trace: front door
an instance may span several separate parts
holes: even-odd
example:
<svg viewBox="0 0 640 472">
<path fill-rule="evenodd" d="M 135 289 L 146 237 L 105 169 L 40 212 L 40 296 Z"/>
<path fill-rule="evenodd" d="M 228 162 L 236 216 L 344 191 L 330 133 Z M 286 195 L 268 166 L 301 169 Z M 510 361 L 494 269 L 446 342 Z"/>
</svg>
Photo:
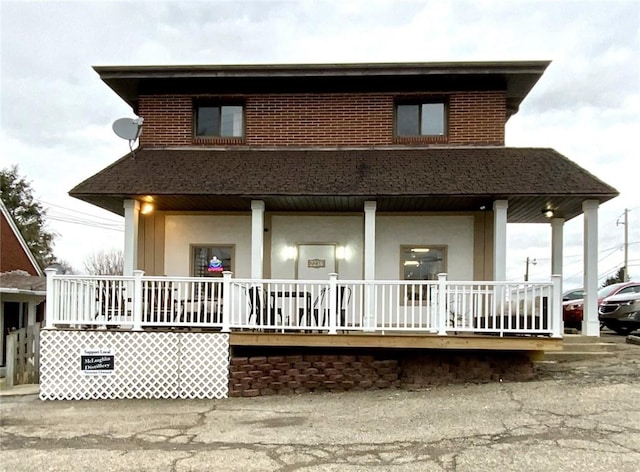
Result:
<svg viewBox="0 0 640 472">
<path fill-rule="evenodd" d="M 302 280 L 329 280 L 329 273 L 337 273 L 336 262 L 336 244 L 298 244 L 297 273 L 297 279 Z"/>
</svg>

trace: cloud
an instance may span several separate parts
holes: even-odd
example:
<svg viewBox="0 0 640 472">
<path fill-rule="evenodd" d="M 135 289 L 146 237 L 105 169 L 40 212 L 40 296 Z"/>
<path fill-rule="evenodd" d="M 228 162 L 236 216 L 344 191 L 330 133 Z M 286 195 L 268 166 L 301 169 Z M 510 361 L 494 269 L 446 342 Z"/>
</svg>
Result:
<svg viewBox="0 0 640 472">
<path fill-rule="evenodd" d="M 631 259 L 638 259 L 640 277 L 640 197 L 634 177 L 639 171 L 636 140 L 640 130 L 640 4 L 635 0 L 602 2 L 588 1 L 325 1 L 98 2 L 1 2 L 0 7 L 2 84 L 0 88 L 3 155 L 2 166 L 18 163 L 42 199 L 81 211 L 103 212 L 67 196 L 68 189 L 125 154 L 129 146 L 110 131 L 113 120 L 133 113 L 96 75 L 91 65 L 298 63 L 303 62 L 368 62 L 549 59 L 553 62 L 507 126 L 507 145 L 553 147 L 620 191 L 622 196 L 600 207 L 600 248 L 622 244 L 623 229 L 615 224 L 625 207 L 634 209 L 630 214 Z M 532 278 L 550 275 L 550 229 L 548 225 L 509 225 L 508 278 L 522 280 L 526 257 L 536 257 L 538 262 L 531 270 Z M 569 281 L 580 284 L 582 257 L 582 217 L 565 223 L 565 275 L 579 274 Z M 56 248 L 63 258 L 76 261 L 80 247 L 113 242 L 113 233 L 104 240 L 95 233 L 83 238 L 82 226 L 55 226 L 62 235 Z M 600 262 L 601 274 L 622 261 L 621 253 L 615 250 Z"/>
</svg>

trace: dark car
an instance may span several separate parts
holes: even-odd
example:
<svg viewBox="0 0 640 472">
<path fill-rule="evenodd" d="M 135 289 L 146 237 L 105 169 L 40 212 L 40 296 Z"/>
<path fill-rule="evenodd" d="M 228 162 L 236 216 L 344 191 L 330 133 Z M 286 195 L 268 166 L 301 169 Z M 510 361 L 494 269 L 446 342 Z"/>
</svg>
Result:
<svg viewBox="0 0 640 472">
<path fill-rule="evenodd" d="M 603 325 L 619 334 L 626 335 L 640 328 L 640 285 L 627 287 L 616 294 L 608 297 L 604 299 L 599 308 L 599 320 Z"/>
<path fill-rule="evenodd" d="M 570 300 L 565 300 L 563 295 L 563 319 L 566 327 L 571 327 L 580 328 L 583 318 L 583 313 L 584 299 L 582 298 Z M 636 282 L 624 282 L 606 286 L 600 289 L 597 294 L 597 305 L 599 308 L 603 300 L 603 299 L 620 293 L 631 292 L 635 291 L 635 287 L 640 287 L 640 283 Z"/>
</svg>

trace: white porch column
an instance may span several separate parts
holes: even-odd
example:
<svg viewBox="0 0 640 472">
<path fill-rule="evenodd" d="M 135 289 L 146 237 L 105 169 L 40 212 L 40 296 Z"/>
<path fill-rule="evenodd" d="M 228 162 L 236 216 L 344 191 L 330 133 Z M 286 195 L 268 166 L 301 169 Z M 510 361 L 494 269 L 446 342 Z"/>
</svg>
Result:
<svg viewBox="0 0 640 472">
<path fill-rule="evenodd" d="M 507 216 L 508 200 L 497 200 L 493 202 L 494 220 L 494 235 L 493 258 L 493 265 L 494 281 L 506 281 L 506 248 L 507 240 L 506 236 L 507 222 Z"/>
<path fill-rule="evenodd" d="M 139 219 L 140 203 L 136 200 L 129 199 L 124 201 L 125 224 L 124 247 L 124 260 L 123 275 L 128 276 L 133 276 L 133 272 L 136 268 L 137 264 L 137 255 L 138 233 Z"/>
<path fill-rule="evenodd" d="M 375 222 L 377 205 L 375 201 L 368 201 L 364 203 L 364 280 L 375 280 Z"/>
<path fill-rule="evenodd" d="M 376 211 L 377 205 L 375 201 L 368 201 L 364 203 L 364 280 L 375 280 L 375 227 Z M 375 286 L 371 285 L 365 285 L 365 301 L 364 322 L 365 330 L 374 330 L 376 325 L 374 309 Z"/>
<path fill-rule="evenodd" d="M 564 218 L 552 218 L 551 221 L 552 234 L 551 263 L 551 275 L 563 275 L 563 232 Z"/>
<path fill-rule="evenodd" d="M 265 206 L 263 201 L 259 200 L 251 200 L 252 219 L 251 238 L 252 243 L 251 250 L 251 279 L 263 279 L 263 264 L 264 242 L 264 214 Z"/>
<path fill-rule="evenodd" d="M 29 300 L 28 303 L 27 322 L 27 326 L 31 326 L 35 324 L 36 320 L 37 304 L 37 302 L 33 300 Z"/>
<path fill-rule="evenodd" d="M 549 308 L 549 312 L 553 315 L 554 336 L 561 336 L 564 331 L 564 323 L 562 313 L 562 289 L 563 261 L 563 232 L 564 218 L 551 218 L 552 237 L 551 250 L 551 273 L 554 291 L 552 300 L 547 303 L 553 303 Z"/>
<path fill-rule="evenodd" d="M 582 331 L 582 335 L 600 337 L 597 303 L 598 279 L 598 214 L 599 202 L 596 200 L 587 200 L 583 201 L 584 227 L 584 288 L 585 292 L 583 312 Z"/>
</svg>

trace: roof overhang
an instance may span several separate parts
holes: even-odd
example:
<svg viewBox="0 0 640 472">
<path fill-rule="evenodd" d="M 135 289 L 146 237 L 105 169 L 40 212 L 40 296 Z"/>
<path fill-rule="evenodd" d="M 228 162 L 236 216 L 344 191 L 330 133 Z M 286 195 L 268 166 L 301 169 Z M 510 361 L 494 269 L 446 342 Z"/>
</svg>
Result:
<svg viewBox="0 0 640 472">
<path fill-rule="evenodd" d="M 377 212 L 475 212 L 491 210 L 495 200 L 509 200 L 508 221 L 512 223 L 534 223 L 548 221 L 542 210 L 552 209 L 555 216 L 569 220 L 581 214 L 584 200 L 595 200 L 602 204 L 618 195 L 617 191 L 554 150 L 534 148 L 478 148 L 364 149 L 338 150 L 267 150 L 139 149 L 73 188 L 70 195 L 120 215 L 124 214 L 123 205 L 125 199 L 152 200 L 156 210 L 168 212 L 208 212 L 251 211 L 251 200 L 264 200 L 267 212 L 362 212 L 365 201 L 377 201 Z"/>
<path fill-rule="evenodd" d="M 103 81 L 137 112 L 139 96 L 151 94 L 239 94 L 270 93 L 391 92 L 395 93 L 436 92 L 447 92 L 469 90 L 505 90 L 507 97 L 507 118 L 518 111 L 520 104 L 549 65 L 551 61 L 510 61 L 506 62 L 443 62 L 419 63 L 305 64 L 221 65 L 137 66 L 93 66 Z"/>
<path fill-rule="evenodd" d="M 11 295 L 24 295 L 29 296 L 46 297 L 46 291 L 32 290 L 13 288 L 0 287 L 0 293 Z"/>
</svg>

